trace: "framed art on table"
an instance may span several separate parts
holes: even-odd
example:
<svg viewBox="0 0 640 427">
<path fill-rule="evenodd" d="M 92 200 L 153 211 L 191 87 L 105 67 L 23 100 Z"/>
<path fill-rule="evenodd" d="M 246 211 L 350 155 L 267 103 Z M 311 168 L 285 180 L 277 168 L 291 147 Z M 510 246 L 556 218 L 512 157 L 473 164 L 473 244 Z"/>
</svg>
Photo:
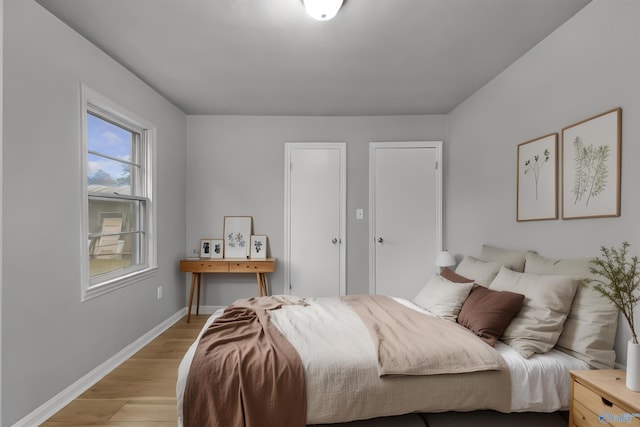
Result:
<svg viewBox="0 0 640 427">
<path fill-rule="evenodd" d="M 252 216 L 224 216 L 224 258 L 247 258 L 250 253 L 250 238 L 252 231 Z"/>
<path fill-rule="evenodd" d="M 201 239 L 200 242 L 200 258 L 211 258 L 212 243 L 212 239 Z"/>
<path fill-rule="evenodd" d="M 621 108 L 616 108 L 562 129 L 563 182 L 562 186 L 563 208 L 562 219 L 570 219 L 620 216 L 621 150 Z"/>
<path fill-rule="evenodd" d="M 211 258 L 217 259 L 222 258 L 223 258 L 224 254 L 224 240 L 222 239 L 212 239 L 211 242 Z"/>
<path fill-rule="evenodd" d="M 251 245 L 250 258 L 255 259 L 267 259 L 267 235 L 251 235 Z"/>
<path fill-rule="evenodd" d="M 553 133 L 519 144 L 517 152 L 517 221 L 549 220 L 558 218 L 557 197 L 557 151 L 558 133 Z"/>
</svg>

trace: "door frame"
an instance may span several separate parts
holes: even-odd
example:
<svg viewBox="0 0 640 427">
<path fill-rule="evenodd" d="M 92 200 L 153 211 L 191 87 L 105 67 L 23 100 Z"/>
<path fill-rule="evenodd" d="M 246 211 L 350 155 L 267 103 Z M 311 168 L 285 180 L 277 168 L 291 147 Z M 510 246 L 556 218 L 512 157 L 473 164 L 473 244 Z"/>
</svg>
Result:
<svg viewBox="0 0 640 427">
<path fill-rule="evenodd" d="M 284 193 L 284 282 L 284 294 L 289 296 L 291 291 L 290 284 L 291 275 L 290 268 L 291 251 L 290 244 L 290 214 L 291 194 L 290 190 L 291 186 L 291 152 L 295 149 L 338 149 L 340 154 L 340 172 L 339 195 L 340 203 L 339 234 L 339 270 L 339 292 L 341 296 L 346 294 L 346 142 L 285 142 L 284 183 L 285 188 Z"/>
<path fill-rule="evenodd" d="M 370 142 L 369 147 L 369 258 L 369 294 L 375 294 L 376 290 L 375 276 L 376 266 L 376 245 L 375 238 L 376 234 L 375 225 L 375 196 L 376 192 L 375 184 L 376 180 L 375 155 L 376 150 L 380 149 L 399 148 L 431 148 L 436 150 L 436 204 L 436 241 L 435 243 L 436 253 L 442 250 L 443 220 L 443 204 L 442 200 L 443 194 L 443 182 L 442 141 L 400 141 L 396 142 Z"/>
</svg>

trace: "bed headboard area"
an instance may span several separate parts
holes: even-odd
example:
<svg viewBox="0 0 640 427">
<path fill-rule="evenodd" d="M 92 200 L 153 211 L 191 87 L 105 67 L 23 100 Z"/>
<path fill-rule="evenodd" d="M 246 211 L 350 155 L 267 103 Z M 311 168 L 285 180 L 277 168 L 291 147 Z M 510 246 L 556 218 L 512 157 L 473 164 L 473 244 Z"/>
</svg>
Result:
<svg viewBox="0 0 640 427">
<path fill-rule="evenodd" d="M 550 259 L 540 255 L 532 250 L 512 250 L 484 244 L 478 256 L 462 256 L 455 268 L 455 273 L 492 289 L 532 295 L 538 310 L 533 306 L 531 316 L 523 305 L 523 311 L 513 320 L 502 339 L 525 355 L 538 347 L 548 345 L 587 362 L 595 369 L 622 367 L 626 364 L 626 341 L 623 324 L 617 330 L 621 319 L 617 308 L 593 288 L 594 284 L 587 284 L 581 279 L 594 277 L 590 272 L 590 258 Z M 524 329 L 531 339 L 519 341 Z M 513 342 L 509 342 L 511 329 L 514 333 Z M 545 307 L 549 308 L 548 312 L 540 313 Z"/>
</svg>

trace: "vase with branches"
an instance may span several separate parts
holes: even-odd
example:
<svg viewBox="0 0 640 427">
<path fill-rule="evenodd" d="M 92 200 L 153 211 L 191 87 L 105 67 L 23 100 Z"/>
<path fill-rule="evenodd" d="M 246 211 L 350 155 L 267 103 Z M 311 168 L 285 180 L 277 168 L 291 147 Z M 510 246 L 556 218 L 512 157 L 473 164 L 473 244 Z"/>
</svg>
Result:
<svg viewBox="0 0 640 427">
<path fill-rule="evenodd" d="M 609 248 L 602 246 L 600 250 L 603 257 L 597 257 L 590 261 L 590 274 L 603 278 L 588 278 L 583 281 L 587 283 L 595 283 L 593 288 L 617 307 L 624 317 L 630 329 L 632 336 L 628 343 L 627 348 L 626 383 L 627 388 L 633 391 L 640 392 L 640 347 L 634 321 L 634 311 L 640 299 L 638 292 L 640 288 L 640 274 L 638 270 L 639 257 L 633 256 L 628 260 L 628 251 L 630 244 L 625 241 L 620 248 Z"/>
<path fill-rule="evenodd" d="M 599 248 L 603 257 L 597 257 L 590 261 L 590 273 L 603 279 L 589 278 L 584 281 L 595 283 L 594 289 L 611 302 L 620 310 L 630 329 L 633 343 L 638 344 L 638 336 L 636 332 L 634 320 L 634 310 L 640 299 L 638 292 L 640 288 L 640 273 L 638 269 L 639 260 L 637 256 L 633 256 L 628 260 L 628 251 L 630 244 L 625 241 L 619 249 L 603 247 Z"/>
</svg>

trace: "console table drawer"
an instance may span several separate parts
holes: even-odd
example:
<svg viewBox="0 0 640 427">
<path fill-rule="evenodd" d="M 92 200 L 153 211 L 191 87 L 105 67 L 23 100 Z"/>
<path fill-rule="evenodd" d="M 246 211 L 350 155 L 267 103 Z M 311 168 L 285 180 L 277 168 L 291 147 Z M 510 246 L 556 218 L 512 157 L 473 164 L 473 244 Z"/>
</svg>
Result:
<svg viewBox="0 0 640 427">
<path fill-rule="evenodd" d="M 260 260 L 240 258 L 234 259 L 208 259 L 188 258 L 180 261 L 180 271 L 191 273 L 191 286 L 189 296 L 189 303 L 187 313 L 187 323 L 190 323 L 191 309 L 193 302 L 194 291 L 197 289 L 197 298 L 196 313 L 199 314 L 200 296 L 200 291 L 203 274 L 214 273 L 248 273 L 255 274 L 258 286 L 260 296 L 268 296 L 268 291 L 265 273 L 275 272 L 275 258 L 269 258 Z"/>
<path fill-rule="evenodd" d="M 229 262 L 199 261 L 180 261 L 180 271 L 185 272 L 194 272 L 198 273 L 205 272 L 229 272 Z"/>
<path fill-rule="evenodd" d="M 251 261 L 229 261 L 229 272 L 254 272 L 258 273 L 267 272 L 273 272 L 275 267 L 273 260 L 259 261 L 253 260 Z"/>
</svg>

